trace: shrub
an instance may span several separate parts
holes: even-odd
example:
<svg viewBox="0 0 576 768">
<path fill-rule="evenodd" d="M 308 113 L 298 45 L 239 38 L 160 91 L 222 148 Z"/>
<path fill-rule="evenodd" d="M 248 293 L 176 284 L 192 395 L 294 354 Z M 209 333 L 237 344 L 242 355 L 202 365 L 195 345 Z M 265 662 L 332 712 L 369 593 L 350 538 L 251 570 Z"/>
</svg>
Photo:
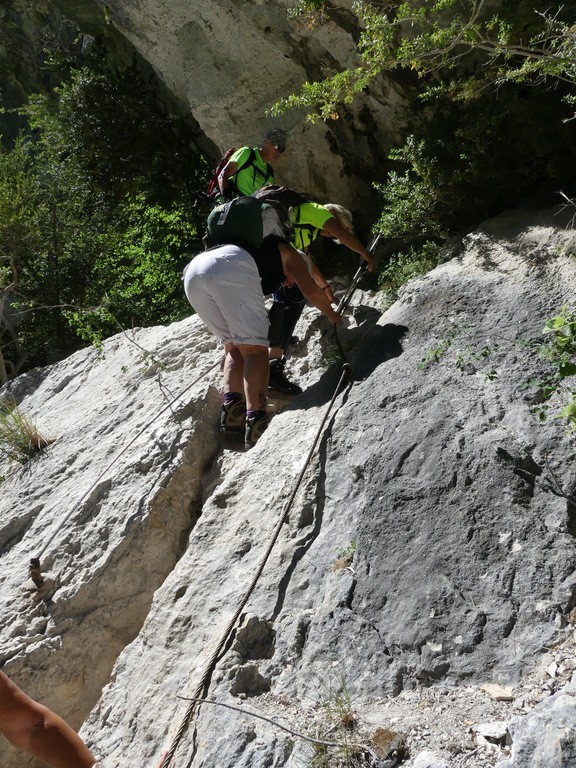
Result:
<svg viewBox="0 0 576 768">
<path fill-rule="evenodd" d="M 424 274 L 440 264 L 442 260 L 440 245 L 427 240 L 422 246 L 413 246 L 402 252 L 394 254 L 379 271 L 379 283 L 382 287 L 391 291 L 395 296 L 402 285 L 411 279 Z"/>
</svg>

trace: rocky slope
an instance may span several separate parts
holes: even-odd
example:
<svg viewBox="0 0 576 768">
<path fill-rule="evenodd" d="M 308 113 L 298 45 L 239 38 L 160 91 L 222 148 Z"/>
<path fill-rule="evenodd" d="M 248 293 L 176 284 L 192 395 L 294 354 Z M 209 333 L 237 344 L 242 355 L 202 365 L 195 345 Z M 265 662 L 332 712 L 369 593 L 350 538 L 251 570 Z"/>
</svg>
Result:
<svg viewBox="0 0 576 768">
<path fill-rule="evenodd" d="M 79 728 L 106 768 L 156 766 L 181 732 L 173 764 L 224 768 L 309 765 L 312 746 L 279 726 L 332 741 L 365 744 L 363 766 L 389 766 L 402 756 L 406 767 L 569 765 L 575 747 L 572 614 L 576 601 L 573 438 L 560 418 L 541 422 L 532 412 L 527 380 L 544 375 L 546 365 L 525 342 L 542 340 L 542 324 L 575 296 L 576 231 L 558 211 L 503 214 L 466 238 L 435 271 L 410 283 L 387 312 L 380 309 L 381 296 L 358 294 L 341 339 L 353 365 L 355 380 L 334 397 L 341 366 L 330 364 L 330 329 L 310 310 L 301 323 L 291 369 L 308 388 L 275 417 L 259 444 L 247 454 L 218 443 L 214 428 L 219 408 L 220 350 L 195 316 L 171 326 L 137 330 L 108 339 L 101 354 L 89 348 L 54 366 L 28 373 L 1 389 L 56 442 L 28 465 L 0 468 L 0 576 L 4 606 L 0 623 L 0 658 L 8 675 Z M 208 698 L 255 714 L 205 704 L 184 729 L 189 704 L 213 652 L 224 639 L 224 648 L 209 676 Z M 1 743 L 0 764 L 16 767 L 35 764 Z M 45 581 L 39 589 L 26 575 L 30 558 L 39 557 Z M 241 604 L 241 618 L 227 643 L 227 625 Z M 341 749 L 329 747 L 330 765 L 344 765 Z M 250 595 L 248 590 L 272 541 L 273 546 Z M 353 722 L 351 733 L 332 721 Z"/>
</svg>

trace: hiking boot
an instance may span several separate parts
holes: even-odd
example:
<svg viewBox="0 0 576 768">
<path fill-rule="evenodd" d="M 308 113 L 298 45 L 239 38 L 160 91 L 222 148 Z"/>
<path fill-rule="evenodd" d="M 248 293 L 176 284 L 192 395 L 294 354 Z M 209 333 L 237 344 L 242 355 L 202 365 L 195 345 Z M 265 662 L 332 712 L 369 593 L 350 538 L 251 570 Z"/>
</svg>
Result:
<svg viewBox="0 0 576 768">
<path fill-rule="evenodd" d="M 272 359 L 269 363 L 269 382 L 268 387 L 273 390 L 290 395 L 297 395 L 302 392 L 302 388 L 298 385 L 289 381 L 284 372 L 285 364 L 285 359 Z"/>
<path fill-rule="evenodd" d="M 249 418 L 246 418 L 245 427 L 245 449 L 248 450 L 254 445 L 269 425 L 269 419 L 266 411 L 259 411 L 254 412 L 255 415 Z"/>
<path fill-rule="evenodd" d="M 244 431 L 246 419 L 246 404 L 244 400 L 238 400 L 228 404 L 221 405 L 220 428 L 220 432 L 229 432 L 240 433 Z"/>
</svg>

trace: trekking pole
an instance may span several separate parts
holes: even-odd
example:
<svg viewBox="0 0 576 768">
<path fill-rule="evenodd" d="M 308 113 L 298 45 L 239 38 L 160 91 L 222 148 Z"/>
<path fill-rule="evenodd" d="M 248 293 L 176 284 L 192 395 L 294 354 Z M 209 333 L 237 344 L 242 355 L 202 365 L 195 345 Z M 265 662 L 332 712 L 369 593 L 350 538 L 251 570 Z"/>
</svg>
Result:
<svg viewBox="0 0 576 768">
<path fill-rule="evenodd" d="M 368 261 L 363 261 L 353 278 L 350 286 L 345 294 L 341 299 L 337 307 L 336 311 L 338 314 L 342 314 L 348 306 L 352 296 L 356 289 L 366 270 L 368 265 Z M 379 233 L 372 242 L 368 249 L 370 253 L 374 253 L 381 236 Z"/>
<path fill-rule="evenodd" d="M 341 299 L 337 307 L 336 312 L 341 315 L 347 307 L 356 288 L 365 272 L 368 265 L 368 261 L 363 261 L 353 278 L 348 290 Z"/>
<path fill-rule="evenodd" d="M 346 293 L 341 299 L 337 307 L 336 312 L 341 315 L 348 306 L 354 292 L 366 270 L 368 265 L 368 261 L 363 261 L 353 278 L 352 282 Z M 336 325 L 333 325 L 333 332 L 335 341 L 345 366 L 348 366 L 348 374 L 351 381 L 353 377 L 353 372 L 352 367 L 348 361 L 345 353 L 339 338 Z M 369 253 L 374 253 L 381 236 L 378 234 L 373 240 L 368 249 Z"/>
</svg>

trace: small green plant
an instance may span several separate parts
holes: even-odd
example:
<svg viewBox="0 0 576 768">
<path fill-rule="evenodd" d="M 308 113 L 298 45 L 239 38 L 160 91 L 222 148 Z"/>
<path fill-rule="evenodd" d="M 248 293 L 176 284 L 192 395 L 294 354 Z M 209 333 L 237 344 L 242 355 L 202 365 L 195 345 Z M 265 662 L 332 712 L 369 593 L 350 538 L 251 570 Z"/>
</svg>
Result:
<svg viewBox="0 0 576 768">
<path fill-rule="evenodd" d="M 434 363 L 438 363 L 445 353 L 447 349 L 451 346 L 452 341 L 448 339 L 441 341 L 434 347 L 429 350 L 423 358 L 422 357 L 418 364 L 418 368 L 422 370 L 427 368 Z"/>
<path fill-rule="evenodd" d="M 485 344 L 479 349 L 469 344 L 464 351 L 458 353 L 456 360 L 456 367 L 462 371 L 466 371 L 471 363 L 475 372 L 475 363 L 486 361 L 491 355 L 499 350 L 499 344 L 491 345 Z M 498 378 L 498 371 L 493 367 L 489 368 L 485 368 L 482 372 L 488 381 L 492 381 Z"/>
<path fill-rule="evenodd" d="M 356 538 L 353 538 L 347 547 L 341 548 L 337 548 L 334 550 L 336 555 L 336 560 L 334 564 L 333 570 L 338 570 L 346 568 L 352 565 L 357 546 Z"/>
<path fill-rule="evenodd" d="M 545 321 L 543 333 L 549 337 L 548 343 L 542 347 L 542 355 L 551 361 L 556 370 L 556 374 L 560 380 L 567 377 L 576 375 L 576 309 L 564 304 L 560 314 Z"/>
<path fill-rule="evenodd" d="M 419 246 L 413 246 L 402 252 L 392 256 L 380 270 L 378 280 L 380 286 L 396 295 L 401 287 L 411 279 L 429 272 L 442 262 L 442 258 L 439 245 L 433 241 L 428 241 Z M 381 231 L 389 232 L 388 226 L 381 222 L 380 227 Z"/>
<path fill-rule="evenodd" d="M 531 379 L 525 387 L 535 389 L 535 395 L 538 401 L 532 408 L 542 422 L 548 419 L 549 402 L 552 396 L 565 389 L 568 379 L 576 376 L 576 308 L 564 304 L 559 315 L 546 319 L 543 332 L 547 340 L 543 343 L 535 345 L 524 344 L 535 348 L 540 357 L 549 363 L 551 370 L 542 376 Z M 567 419 L 572 427 L 576 429 L 576 394 L 573 384 L 569 386 L 569 403 L 559 411 L 559 416 Z"/>
<path fill-rule="evenodd" d="M 314 745 L 314 754 L 309 764 L 310 768 L 353 768 L 367 764 L 358 760 L 362 759 L 362 751 L 350 737 L 357 725 L 357 717 L 353 709 L 351 698 L 345 678 L 341 677 L 334 684 L 330 682 L 323 684 L 323 694 L 318 704 L 324 715 L 324 737 L 330 736 L 330 740 L 340 744 L 337 748 L 325 746 L 320 744 Z"/>
<path fill-rule="evenodd" d="M 46 448 L 54 440 L 41 434 L 34 423 L 25 414 L 20 411 L 14 402 L 0 401 L 0 456 L 9 460 L 21 463 L 25 463 Z"/>
<path fill-rule="evenodd" d="M 572 393 L 571 398 L 571 402 L 566 406 L 562 410 L 560 414 L 562 417 L 567 418 L 573 427 L 576 427 L 576 393 Z"/>
<path fill-rule="evenodd" d="M 476 372 L 478 363 L 486 362 L 492 355 L 500 350 L 500 345 L 491 343 L 485 343 L 480 347 L 470 344 L 456 354 L 454 364 L 458 370 L 466 372 Z M 461 338 L 464 332 L 471 327 L 469 323 L 453 323 L 453 327 L 449 334 L 428 351 L 418 364 L 418 369 L 426 369 L 435 363 L 439 362 L 457 339 Z M 497 380 L 498 376 L 497 369 L 492 366 L 481 371 L 489 381 Z"/>
<path fill-rule="evenodd" d="M 305 23 L 310 29 L 328 20 L 328 9 L 324 0 L 299 0 L 294 6 L 288 8 L 287 14 L 289 19 L 299 19 Z"/>
<path fill-rule="evenodd" d="M 438 363 L 457 338 L 461 335 L 462 331 L 468 326 L 453 323 L 453 328 L 445 339 L 442 340 L 428 351 L 424 357 L 419 361 L 418 366 L 419 369 L 425 369 L 434 363 Z M 459 356 L 457 360 L 457 366 L 459 361 L 461 362 L 461 356 Z"/>
</svg>

